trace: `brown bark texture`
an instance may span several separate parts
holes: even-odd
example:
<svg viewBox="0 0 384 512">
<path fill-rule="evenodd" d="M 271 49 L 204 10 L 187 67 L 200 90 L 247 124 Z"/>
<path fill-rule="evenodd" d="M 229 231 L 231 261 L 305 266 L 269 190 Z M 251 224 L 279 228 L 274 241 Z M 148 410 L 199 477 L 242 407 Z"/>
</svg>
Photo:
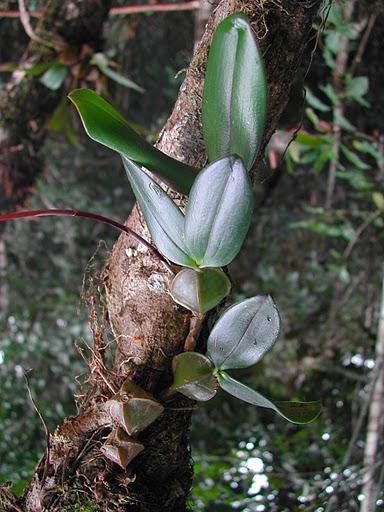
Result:
<svg viewBox="0 0 384 512">
<path fill-rule="evenodd" d="M 110 1 L 98 0 L 48 0 L 43 13 L 34 32 L 35 38 L 31 40 L 26 51 L 7 85 L 0 93 L 0 212 L 10 211 L 23 204 L 30 194 L 30 190 L 42 169 L 42 162 L 38 155 L 45 139 L 47 122 L 63 97 L 63 88 L 53 91 L 44 86 L 40 81 L 41 75 L 31 74 L 28 70 L 44 63 L 51 62 L 58 58 L 59 53 L 69 49 L 76 53 L 85 43 L 94 48 L 99 47 L 102 24 L 109 12 Z"/>
<path fill-rule="evenodd" d="M 192 483 L 192 469 L 188 436 L 194 403 L 177 396 L 163 401 L 165 412 L 138 436 L 146 449 L 129 464 L 126 472 L 104 458 L 100 451 L 101 442 L 110 431 L 111 421 L 104 401 L 127 377 L 159 398 L 171 381 L 171 358 L 182 350 L 190 328 L 190 314 L 173 302 L 168 293 L 168 285 L 172 275 L 164 265 L 127 236 L 121 236 L 114 247 L 101 278 L 101 297 L 96 298 L 103 304 L 113 334 L 114 354 L 112 363 L 108 365 L 103 360 L 107 341 L 94 312 L 92 322 L 95 338 L 95 348 L 90 362 L 92 390 L 81 402 L 81 412 L 78 416 L 66 419 L 50 437 L 49 448 L 39 463 L 29 488 L 21 499 L 15 500 L 3 488 L 3 500 L 8 499 L 7 511 L 26 510 L 31 512 L 73 510 L 74 504 L 88 497 L 101 511 L 182 512 L 188 509 L 186 504 Z M 212 13 L 200 43 L 197 47 L 173 111 L 162 132 L 157 145 L 161 150 L 182 161 L 201 167 L 207 161 L 201 133 L 201 102 L 205 68 L 210 41 L 216 25 L 232 12 L 243 11 L 249 16 L 259 41 L 265 60 L 269 93 L 268 113 L 263 148 L 272 134 L 288 99 L 289 90 L 311 34 L 311 28 L 321 1 L 280 0 L 222 1 Z M 138 209 L 134 208 L 126 224 L 148 238 L 148 233 Z M 205 326 L 197 347 L 203 348 L 206 331 Z"/>
</svg>

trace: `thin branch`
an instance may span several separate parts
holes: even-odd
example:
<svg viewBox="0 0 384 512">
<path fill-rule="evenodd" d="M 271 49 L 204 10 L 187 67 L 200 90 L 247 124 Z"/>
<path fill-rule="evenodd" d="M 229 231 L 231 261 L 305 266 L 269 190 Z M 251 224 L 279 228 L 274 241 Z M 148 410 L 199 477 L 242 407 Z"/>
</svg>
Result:
<svg viewBox="0 0 384 512">
<path fill-rule="evenodd" d="M 374 25 L 377 18 L 377 13 L 373 12 L 370 16 L 364 33 L 361 39 L 354 59 L 350 68 L 349 75 L 353 76 L 355 72 L 357 67 L 360 63 L 368 42 L 370 36 Z"/>
<path fill-rule="evenodd" d="M 133 14 L 142 14 L 154 12 L 167 12 L 182 11 L 199 10 L 200 5 L 198 0 L 191 0 L 191 1 L 176 3 L 145 5 L 134 5 L 118 7 L 112 7 L 109 12 L 109 16 L 117 16 Z M 5 10 L 0 12 L 0 18 L 21 18 L 21 10 Z M 27 13 L 29 17 L 40 18 L 42 17 L 42 11 L 37 10 Z"/>
<path fill-rule="evenodd" d="M 198 0 L 192 0 L 188 2 L 169 4 L 140 5 L 135 5 L 119 7 L 115 7 L 111 8 L 110 13 L 111 16 L 118 15 L 136 14 L 140 13 L 157 12 L 183 11 L 188 10 L 196 10 L 200 8 L 200 4 Z"/>
<path fill-rule="evenodd" d="M 35 33 L 30 23 L 30 16 L 27 9 L 25 4 L 25 0 L 18 0 L 19 12 L 20 20 L 23 26 L 26 33 L 30 38 L 32 40 L 38 43 L 51 48 L 55 48 L 51 41 L 46 41 Z"/>
<path fill-rule="evenodd" d="M 376 383 L 380 376 L 383 365 L 383 359 L 381 358 L 376 360 L 376 365 L 371 375 L 368 392 L 365 400 L 360 410 L 360 412 L 345 453 L 340 468 L 338 472 L 338 476 L 333 485 L 334 490 L 330 498 L 326 507 L 325 512 L 330 512 L 333 510 L 333 506 L 337 501 L 336 492 L 343 478 L 343 469 L 345 469 L 348 464 L 353 452 L 355 445 L 364 423 L 364 421 L 368 413 L 370 404 L 374 394 Z"/>
<path fill-rule="evenodd" d="M 50 461 L 50 434 L 46 423 L 33 397 L 28 377 L 27 372 L 28 371 L 24 371 L 24 376 L 26 383 L 27 388 L 29 397 L 34 408 L 43 426 L 45 435 L 46 445 L 46 453 L 44 465 L 44 472 L 42 478 L 42 487 L 43 487 L 48 474 L 48 472 Z"/>
<path fill-rule="evenodd" d="M 332 155 L 332 159 L 329 166 L 328 173 L 328 178 L 325 203 L 325 210 L 331 210 L 336 181 L 342 135 L 342 131 L 339 119 L 344 115 L 344 106 L 341 99 L 339 99 L 340 103 L 334 107 L 333 114 L 333 132 Z M 349 37 L 345 35 L 341 37 L 340 49 L 336 59 L 335 68 L 333 72 L 333 86 L 335 91 L 340 95 L 343 90 L 343 80 L 347 70 Z M 347 23 L 351 21 L 356 2 L 356 0 L 351 0 L 345 5 L 344 16 L 344 22 Z"/>
<path fill-rule="evenodd" d="M 343 254 L 345 259 L 347 259 L 350 255 L 354 247 L 363 233 L 369 226 L 372 222 L 381 215 L 381 212 L 377 210 L 377 211 L 372 212 L 372 214 L 367 217 L 358 227 L 355 231 L 355 233 L 353 237 L 349 242 Z"/>
</svg>

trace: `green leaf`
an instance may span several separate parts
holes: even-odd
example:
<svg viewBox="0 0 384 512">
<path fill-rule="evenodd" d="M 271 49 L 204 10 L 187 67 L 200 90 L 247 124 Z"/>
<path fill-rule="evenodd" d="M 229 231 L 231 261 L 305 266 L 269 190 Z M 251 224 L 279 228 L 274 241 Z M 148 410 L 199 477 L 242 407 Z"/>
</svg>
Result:
<svg viewBox="0 0 384 512">
<path fill-rule="evenodd" d="M 305 98 L 309 105 L 316 110 L 320 111 L 321 112 L 326 112 L 330 110 L 329 106 L 325 104 L 314 95 L 309 88 L 306 88 L 306 94 Z"/>
<path fill-rule="evenodd" d="M 207 344 L 207 354 L 218 369 L 233 369 L 250 367 L 260 360 L 276 341 L 280 330 L 280 317 L 274 302 L 270 296 L 256 296 L 234 305 L 223 313 L 215 325 L 209 336 Z"/>
<path fill-rule="evenodd" d="M 360 170 L 366 170 L 370 168 L 370 166 L 360 159 L 357 155 L 357 154 L 349 150 L 345 145 L 341 145 L 341 147 L 340 148 L 343 154 L 350 163 L 355 167 Z"/>
<path fill-rule="evenodd" d="M 334 30 L 330 30 L 326 36 L 325 41 L 326 48 L 330 51 L 336 56 L 339 52 L 341 48 L 342 35 L 338 32 Z"/>
<path fill-rule="evenodd" d="M 322 151 L 318 154 L 313 167 L 315 173 L 319 173 L 323 168 L 328 161 L 334 159 L 332 158 L 334 154 L 331 147 Z"/>
<path fill-rule="evenodd" d="M 364 106 L 369 106 L 369 103 L 363 98 L 367 93 L 369 89 L 369 82 L 368 78 L 364 76 L 352 78 L 347 82 L 346 95 L 359 103 Z"/>
<path fill-rule="evenodd" d="M 218 268 L 205 268 L 196 270 L 190 269 L 184 269 L 177 273 L 170 286 L 170 294 L 175 301 L 190 310 L 201 315 L 212 309 L 217 305 L 229 294 L 231 287 L 231 282 L 224 272 Z"/>
<path fill-rule="evenodd" d="M 352 132 L 356 131 L 356 127 L 350 123 L 350 121 L 342 114 L 338 111 L 334 111 L 334 122 L 340 126 L 343 129 L 347 131 Z"/>
<path fill-rule="evenodd" d="M 91 64 L 97 66 L 102 73 L 120 85 L 138 92 L 143 94 L 144 89 L 134 82 L 118 73 L 109 67 L 109 62 L 107 57 L 102 53 L 95 53 L 91 60 Z"/>
<path fill-rule="evenodd" d="M 382 193 L 378 192 L 373 192 L 372 197 L 372 199 L 377 209 L 383 212 L 384 210 L 384 196 Z"/>
<path fill-rule="evenodd" d="M 188 194 L 197 174 L 197 170 L 164 154 L 148 143 L 130 127 L 128 123 L 114 107 L 90 89 L 78 89 L 71 92 L 68 97 L 75 105 L 80 115 L 87 134 L 94 140 L 116 151 L 151 170 L 176 190 L 184 194 Z"/>
<path fill-rule="evenodd" d="M 40 78 L 40 82 L 49 89 L 55 91 L 59 89 L 63 84 L 66 77 L 68 73 L 68 67 L 58 62 L 54 62 Z"/>
<path fill-rule="evenodd" d="M 241 157 L 247 170 L 251 168 L 259 150 L 263 135 L 266 113 L 267 89 L 263 62 L 251 27 L 246 16 L 241 13 L 234 13 L 221 22 L 214 33 L 208 59 L 204 88 L 202 113 L 203 125 L 203 133 L 210 161 L 214 161 L 225 156 L 236 154 Z"/>
<path fill-rule="evenodd" d="M 180 210 L 163 189 L 138 166 L 134 162 L 123 156 L 122 158 L 126 172 L 134 193 L 144 217 L 152 238 L 159 251 L 166 257 L 178 265 L 187 266 L 196 266 L 190 257 L 183 241 L 184 225 L 184 217 Z"/>
<path fill-rule="evenodd" d="M 295 139 L 296 142 L 308 147 L 313 148 L 318 148 L 329 144 L 329 141 L 324 137 L 318 135 L 314 135 L 304 131 L 299 131 L 296 136 Z"/>
<path fill-rule="evenodd" d="M 273 402 L 266 398 L 262 395 L 245 385 L 237 381 L 224 372 L 219 372 L 218 377 L 220 387 L 230 394 L 250 404 L 258 406 L 272 409 L 289 421 L 298 424 L 305 424 L 314 421 L 319 415 L 321 411 L 321 403 L 317 401 L 310 402 L 286 401 Z"/>
<path fill-rule="evenodd" d="M 246 235 L 251 221 L 253 206 L 253 194 L 249 177 L 240 159 L 233 156 L 229 156 L 215 162 L 204 169 L 200 172 L 191 190 L 185 217 L 185 241 L 191 255 L 200 267 L 221 267 L 230 263 L 238 253 Z"/>
<path fill-rule="evenodd" d="M 335 90 L 330 83 L 325 85 L 322 85 L 319 87 L 330 100 L 331 101 L 333 105 L 338 106 L 340 105 L 340 99 Z"/>
<path fill-rule="evenodd" d="M 36 76 L 40 75 L 50 68 L 52 65 L 58 63 L 58 60 L 55 59 L 50 61 L 44 62 L 39 62 L 29 67 L 21 68 L 23 72 L 24 71 L 28 74 L 32 76 Z"/>
<path fill-rule="evenodd" d="M 211 361 L 205 356 L 199 353 L 193 352 L 185 352 L 173 357 L 172 366 L 174 376 L 174 380 L 170 389 L 179 392 L 192 399 L 200 401 L 206 401 L 212 398 L 217 393 L 217 380 L 213 375 L 214 367 Z"/>
</svg>

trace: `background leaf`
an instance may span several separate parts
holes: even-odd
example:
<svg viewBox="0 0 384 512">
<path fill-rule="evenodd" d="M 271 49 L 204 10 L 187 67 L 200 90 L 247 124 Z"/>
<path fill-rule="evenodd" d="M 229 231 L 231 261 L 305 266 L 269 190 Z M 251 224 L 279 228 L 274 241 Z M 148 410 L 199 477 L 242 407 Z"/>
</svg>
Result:
<svg viewBox="0 0 384 512">
<path fill-rule="evenodd" d="M 210 162 L 235 153 L 239 155 L 248 171 L 252 166 L 261 144 L 264 129 L 267 95 L 267 89 L 263 62 L 251 27 L 246 16 L 241 13 L 235 13 L 223 20 L 219 25 L 214 33 L 208 59 L 204 88 L 202 113 L 203 125 L 203 133 Z"/>
<path fill-rule="evenodd" d="M 221 267 L 230 263 L 237 254 L 242 245 L 250 224 L 253 208 L 253 193 L 248 174 L 241 160 L 233 156 L 229 156 L 217 161 L 207 167 L 200 172 L 191 191 L 186 211 L 185 226 L 185 240 L 191 254 L 200 267 Z"/>
<path fill-rule="evenodd" d="M 166 155 L 147 142 L 132 129 L 128 123 L 115 108 L 96 93 L 89 89 L 76 89 L 69 94 L 69 98 L 75 105 L 79 113 L 86 131 L 90 138 L 118 152 L 139 164 L 145 166 L 158 175 L 174 189 L 184 194 L 188 194 L 198 171 L 193 168 Z"/>
<path fill-rule="evenodd" d="M 192 399 L 200 401 L 206 401 L 212 398 L 217 393 L 217 380 L 213 375 L 214 366 L 210 360 L 205 355 L 194 352 L 185 352 L 178 355 L 173 358 L 172 365 L 174 376 L 174 380 L 170 389 L 177 391 Z"/>
<path fill-rule="evenodd" d="M 44 85 L 49 89 L 55 91 L 59 89 L 63 84 L 66 77 L 68 73 L 68 67 L 58 62 L 54 62 L 45 72 L 40 79 L 40 82 Z"/>
<path fill-rule="evenodd" d="M 122 75 L 109 67 L 109 62 L 107 58 L 104 53 L 95 53 L 91 60 L 91 64 L 97 66 L 101 72 L 112 80 L 121 85 L 128 88 L 136 91 L 140 93 L 144 93 L 144 89 L 134 82 L 128 78 Z"/>
<path fill-rule="evenodd" d="M 144 217 L 152 238 L 159 251 L 170 260 L 179 265 L 186 266 L 194 266 L 194 263 L 188 255 L 183 241 L 184 223 L 184 217 L 180 210 L 164 190 L 137 165 L 126 157 L 122 157 L 126 172 L 134 193 Z"/>
<path fill-rule="evenodd" d="M 262 358 L 275 342 L 279 334 L 280 326 L 280 318 L 275 304 L 270 296 L 256 296 L 234 305 L 225 311 L 216 323 L 208 338 L 207 347 L 207 354 L 218 369 L 230 369 L 250 367 Z"/>
<path fill-rule="evenodd" d="M 291 402 L 287 401 L 279 402 L 273 402 L 254 390 L 243 384 L 237 381 L 224 372 L 220 372 L 218 376 L 220 387 L 230 394 L 250 404 L 258 406 L 272 409 L 289 421 L 298 424 L 305 424 L 315 420 L 319 415 L 321 411 L 321 403 L 316 401 L 312 402 Z"/>
</svg>

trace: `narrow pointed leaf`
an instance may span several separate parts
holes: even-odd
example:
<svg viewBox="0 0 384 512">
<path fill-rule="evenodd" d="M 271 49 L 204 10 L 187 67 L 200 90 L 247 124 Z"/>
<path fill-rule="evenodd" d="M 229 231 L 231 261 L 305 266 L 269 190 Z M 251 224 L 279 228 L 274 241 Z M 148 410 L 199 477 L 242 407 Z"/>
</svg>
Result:
<svg viewBox="0 0 384 512">
<path fill-rule="evenodd" d="M 231 282 L 224 272 L 219 268 L 206 268 L 195 270 L 190 268 L 181 270 L 175 277 L 172 282 L 170 288 L 170 293 L 175 302 L 198 314 L 204 314 L 216 306 L 229 294 L 231 287 Z"/>
<path fill-rule="evenodd" d="M 242 158 L 245 166 L 248 170 L 252 167 L 262 140 L 266 114 L 267 89 L 263 62 L 252 29 L 246 16 L 241 13 L 235 13 L 222 21 L 215 31 L 210 48 L 204 87 L 202 116 L 203 122 L 203 132 L 210 162 L 231 154 L 237 154 Z"/>
<path fill-rule="evenodd" d="M 319 415 L 321 411 L 321 403 L 317 401 L 309 402 L 288 401 L 278 402 L 273 402 L 266 398 L 262 395 L 245 385 L 237 381 L 224 372 L 220 372 L 218 376 L 219 384 L 221 388 L 230 394 L 244 401 L 253 405 L 272 409 L 289 421 L 298 424 L 305 424 L 314 421 Z"/>
<path fill-rule="evenodd" d="M 121 85 L 136 91 L 140 93 L 144 93 L 144 89 L 134 82 L 128 78 L 120 74 L 109 67 L 109 61 L 104 53 L 95 53 L 91 60 L 91 64 L 97 66 L 103 74 L 104 74 L 112 80 Z"/>
<path fill-rule="evenodd" d="M 134 193 L 144 217 L 152 238 L 159 251 L 170 260 L 179 265 L 186 266 L 195 266 L 188 254 L 187 250 L 183 241 L 184 223 L 184 217 L 181 211 L 161 187 L 138 166 L 127 158 L 122 156 L 126 172 Z"/>
<path fill-rule="evenodd" d="M 263 356 L 273 345 L 278 338 L 280 327 L 280 319 L 278 311 L 270 296 L 257 296 L 241 302 L 232 306 L 224 312 L 216 323 L 209 336 L 207 344 L 207 354 L 218 369 L 233 369 L 250 367 L 260 360 Z"/>
<path fill-rule="evenodd" d="M 230 263 L 238 253 L 246 235 L 251 221 L 253 206 L 253 194 L 249 177 L 240 159 L 233 156 L 229 156 L 215 162 L 201 171 L 196 179 L 191 191 L 186 211 L 185 226 L 185 240 L 190 254 L 201 267 L 221 267 Z"/>
<path fill-rule="evenodd" d="M 174 380 L 171 389 L 179 392 L 192 399 L 199 401 L 206 401 L 212 398 L 217 393 L 217 380 L 213 375 L 214 367 L 212 363 L 207 357 L 202 354 L 194 352 L 185 352 L 178 355 L 173 358 L 172 365 L 174 376 Z"/>
<path fill-rule="evenodd" d="M 109 103 L 92 90 L 88 89 L 76 89 L 69 94 L 69 98 L 75 105 L 79 113 L 86 131 L 90 138 L 126 156 L 139 164 L 148 168 L 159 176 L 173 188 L 187 195 L 197 174 L 197 170 L 170 157 L 155 148 L 133 130 L 121 114 Z"/>
</svg>

